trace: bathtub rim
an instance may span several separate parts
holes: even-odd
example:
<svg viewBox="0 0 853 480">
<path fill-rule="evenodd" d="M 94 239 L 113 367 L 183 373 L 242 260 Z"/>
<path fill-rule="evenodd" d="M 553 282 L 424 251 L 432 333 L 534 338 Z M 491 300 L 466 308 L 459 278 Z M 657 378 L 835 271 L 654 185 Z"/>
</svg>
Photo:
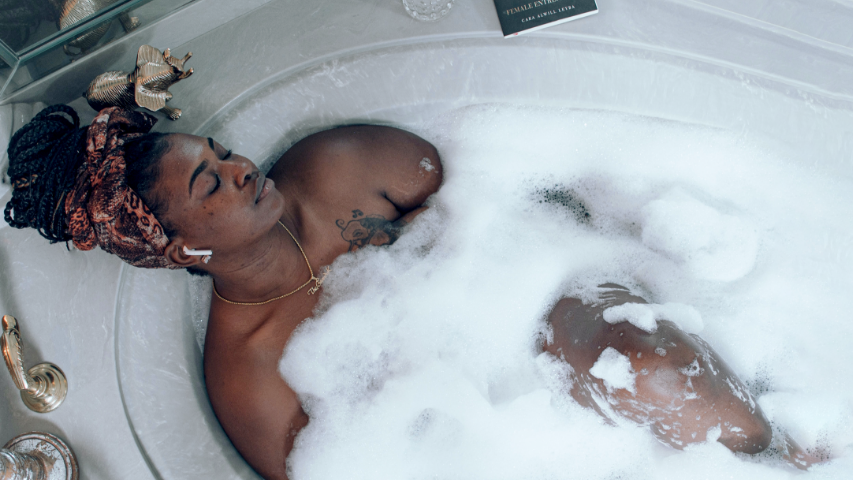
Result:
<svg viewBox="0 0 853 480">
<path fill-rule="evenodd" d="M 770 73 L 760 69 L 692 52 L 685 49 L 676 49 L 658 45 L 649 42 L 641 43 L 600 35 L 544 30 L 509 40 L 518 43 L 542 40 L 557 42 L 575 42 L 614 48 L 627 48 L 642 52 L 647 52 L 665 58 L 685 60 L 701 66 L 722 68 L 734 72 L 740 72 L 776 84 L 793 88 L 799 91 L 847 105 L 847 110 L 853 110 L 853 94 L 837 93 L 812 84 Z M 491 41 L 496 44 L 508 40 L 492 32 L 466 32 L 417 36 L 404 39 L 377 42 L 342 49 L 291 65 L 286 68 L 266 77 L 249 88 L 239 93 L 204 120 L 191 133 L 195 135 L 201 135 L 210 129 L 218 119 L 230 113 L 251 100 L 253 96 L 273 85 L 328 62 L 353 58 L 363 55 L 411 47 L 421 47 L 452 42 L 479 41 Z M 833 44 L 801 34 L 788 36 L 807 45 L 824 49 Z M 837 46 L 827 49 L 836 54 L 846 56 L 853 63 L 853 48 Z M 782 28 L 753 19 L 754 26 L 775 34 Z M 668 0 L 680 4 L 693 3 L 707 7 L 709 11 L 724 10 L 689 0 Z"/>
</svg>

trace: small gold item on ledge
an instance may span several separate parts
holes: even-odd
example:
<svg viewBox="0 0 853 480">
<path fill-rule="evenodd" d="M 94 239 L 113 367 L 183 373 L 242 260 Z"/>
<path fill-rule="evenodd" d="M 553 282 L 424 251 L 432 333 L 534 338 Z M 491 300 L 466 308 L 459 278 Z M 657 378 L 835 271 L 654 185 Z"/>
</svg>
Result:
<svg viewBox="0 0 853 480">
<path fill-rule="evenodd" d="M 27 407 L 38 413 L 46 413 L 55 409 L 62 403 L 66 396 L 68 387 L 65 375 L 56 365 L 49 363 L 41 363 L 25 371 L 23 359 L 23 347 L 16 318 L 5 314 L 2 318 L 2 336 L 0 336 L 0 347 L 7 367 L 15 385 L 20 391 L 21 398 Z"/>
<path fill-rule="evenodd" d="M 152 111 L 163 110 L 171 120 L 177 120 L 181 115 L 181 109 L 165 106 L 173 98 L 168 89 L 171 85 L 190 76 L 193 72 L 192 68 L 184 71 L 184 63 L 192 57 L 191 51 L 181 59 L 171 56 L 168 48 L 163 52 L 149 45 L 143 45 L 138 49 L 136 68 L 133 72 L 109 71 L 100 75 L 93 80 L 83 95 L 94 109 L 99 111 L 104 108 L 115 106 L 130 109 L 139 106 Z"/>
</svg>

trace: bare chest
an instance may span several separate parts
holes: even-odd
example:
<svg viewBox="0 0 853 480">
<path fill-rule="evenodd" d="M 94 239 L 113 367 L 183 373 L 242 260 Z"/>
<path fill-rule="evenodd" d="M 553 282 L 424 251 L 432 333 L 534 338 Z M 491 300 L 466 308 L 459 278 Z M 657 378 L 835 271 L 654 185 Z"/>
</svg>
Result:
<svg viewBox="0 0 853 480">
<path fill-rule="evenodd" d="M 367 193 L 350 195 L 343 193 L 335 198 L 318 199 L 313 205 L 309 204 L 305 211 L 309 213 L 304 219 L 304 247 L 310 261 L 318 267 L 330 265 L 338 256 L 364 248 L 370 245 L 378 246 L 392 244 L 400 235 L 400 225 L 394 223 L 400 218 L 400 214 L 391 202 L 376 193 Z"/>
</svg>

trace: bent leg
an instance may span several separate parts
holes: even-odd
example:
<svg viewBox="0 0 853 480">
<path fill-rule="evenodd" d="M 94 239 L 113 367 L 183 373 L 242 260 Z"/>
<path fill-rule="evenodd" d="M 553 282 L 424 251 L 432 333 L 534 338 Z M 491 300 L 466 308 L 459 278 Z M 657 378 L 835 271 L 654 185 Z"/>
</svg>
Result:
<svg viewBox="0 0 853 480">
<path fill-rule="evenodd" d="M 576 401 L 607 416 L 605 410 L 611 410 L 623 417 L 649 426 L 656 437 L 665 443 L 680 449 L 688 444 L 705 441 L 710 428 L 719 428 L 719 441 L 734 452 L 757 453 L 767 448 L 771 440 L 771 427 L 746 387 L 708 344 L 696 336 L 687 334 L 670 321 L 658 321 L 657 332 L 648 333 L 627 322 L 611 324 L 603 320 L 603 311 L 609 307 L 626 303 L 648 303 L 617 285 L 607 284 L 600 287 L 605 291 L 598 301 L 589 305 L 575 298 L 565 298 L 559 301 L 547 319 L 553 330 L 553 340 L 545 345 L 544 350 L 568 362 L 574 370 L 574 383 L 569 391 Z M 623 388 L 609 390 L 603 380 L 591 375 L 590 371 L 603 351 L 609 347 L 628 357 L 635 376 L 635 393 Z"/>
</svg>

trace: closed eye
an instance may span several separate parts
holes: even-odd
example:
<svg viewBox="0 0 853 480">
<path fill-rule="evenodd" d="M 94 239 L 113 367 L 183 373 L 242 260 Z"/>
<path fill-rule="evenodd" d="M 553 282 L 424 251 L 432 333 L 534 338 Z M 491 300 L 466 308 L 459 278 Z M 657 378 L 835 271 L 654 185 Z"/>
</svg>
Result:
<svg viewBox="0 0 853 480">
<path fill-rule="evenodd" d="M 209 193 L 209 195 L 211 195 L 216 192 L 219 188 L 221 184 L 221 179 L 219 175 L 215 173 L 215 178 L 216 182 L 213 188 Z"/>
<path fill-rule="evenodd" d="M 214 194 L 219 188 L 221 185 L 221 178 L 218 174 L 214 174 L 216 182 L 209 194 L 210 195 Z M 232 154 L 232 150 L 228 150 L 225 154 L 221 159 L 221 161 L 225 161 L 229 160 Z"/>
</svg>

